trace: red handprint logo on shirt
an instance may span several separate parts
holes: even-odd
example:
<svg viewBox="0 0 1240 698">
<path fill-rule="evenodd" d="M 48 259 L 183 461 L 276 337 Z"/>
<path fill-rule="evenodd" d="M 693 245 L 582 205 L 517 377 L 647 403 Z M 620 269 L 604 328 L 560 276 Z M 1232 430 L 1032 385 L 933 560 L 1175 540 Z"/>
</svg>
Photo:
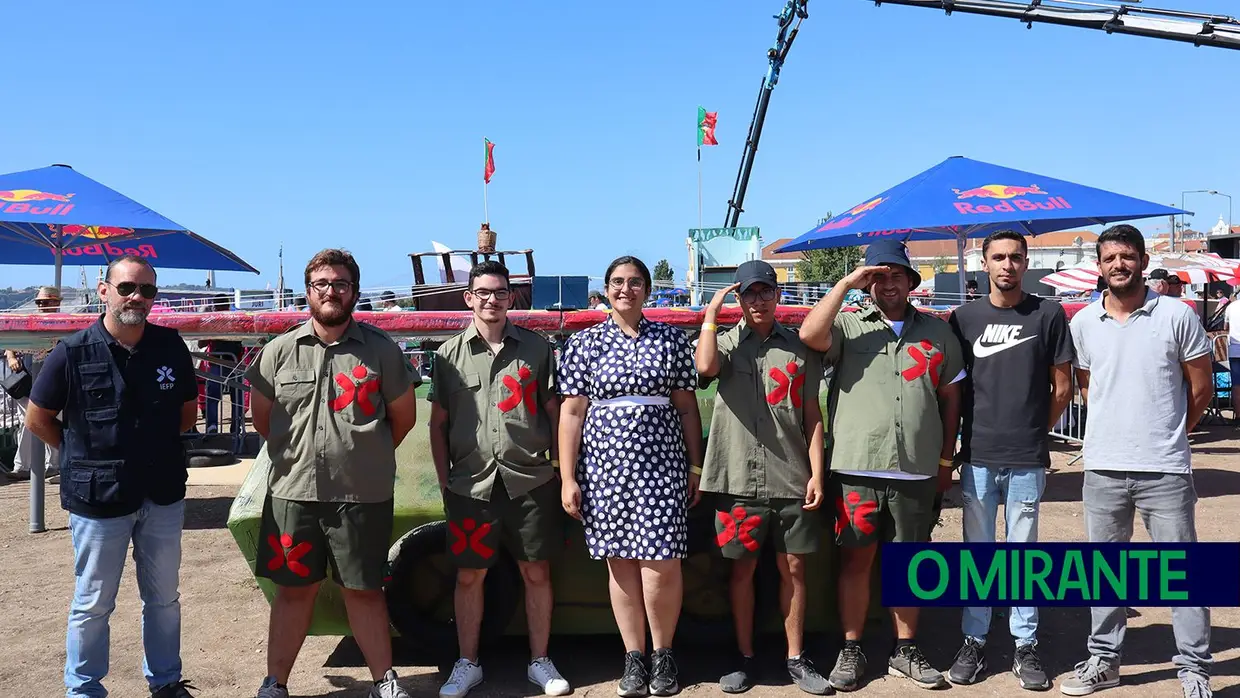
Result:
<svg viewBox="0 0 1240 698">
<path fill-rule="evenodd" d="M 531 380 L 532 374 L 528 367 L 522 366 L 518 371 L 516 379 L 511 376 L 504 376 L 502 380 L 503 387 L 508 393 L 508 397 L 501 401 L 497 405 L 501 412 L 506 413 L 523 403 L 531 414 L 535 413 L 536 401 L 537 382 Z"/>
<path fill-rule="evenodd" d="M 717 512 L 717 517 L 724 529 L 717 533 L 716 542 L 720 548 L 735 539 L 743 545 L 749 551 L 756 551 L 760 546 L 760 542 L 752 537 L 752 532 L 761 525 L 761 517 L 756 515 L 750 515 L 743 507 L 737 506 L 730 513 L 722 511 Z"/>
<path fill-rule="evenodd" d="M 329 403 L 334 412 L 339 412 L 356 402 L 365 416 L 373 416 L 376 411 L 376 404 L 371 401 L 371 396 L 379 391 L 380 383 L 377 377 L 364 380 L 370 372 L 364 365 L 358 365 L 353 368 L 349 374 L 342 372 L 335 375 L 334 380 L 341 389 L 341 394 Z"/>
<path fill-rule="evenodd" d="M 914 361 L 914 365 L 904 370 L 901 374 L 906 381 L 911 382 L 928 373 L 933 386 L 937 388 L 941 378 L 939 371 L 941 365 L 944 360 L 944 354 L 940 352 L 928 353 L 934 350 L 933 344 L 927 340 L 922 340 L 918 345 L 908 346 L 907 351 Z"/>
<path fill-rule="evenodd" d="M 835 529 L 838 538 L 850 525 L 855 526 L 858 532 L 863 535 L 868 535 L 874 532 L 875 526 L 869 519 L 870 515 L 877 510 L 877 501 L 862 501 L 861 496 L 858 492 L 853 491 L 844 496 L 837 498 L 837 507 L 838 513 Z"/>
<path fill-rule="evenodd" d="M 288 534 L 284 534 L 278 537 L 272 533 L 268 538 L 267 542 L 272 551 L 272 558 L 267 562 L 268 571 L 275 571 L 285 566 L 293 573 L 303 578 L 308 576 L 310 572 L 309 568 L 299 560 L 313 548 L 310 543 L 304 541 L 294 546 L 292 537 Z"/>
<path fill-rule="evenodd" d="M 789 361 L 785 367 L 786 372 L 777 367 L 773 367 L 769 370 L 769 374 L 777 386 L 766 395 L 767 402 L 771 405 L 777 405 L 786 398 L 790 398 L 794 408 L 801 408 L 803 398 L 802 393 L 806 376 L 805 373 L 798 374 L 799 366 L 795 361 Z"/>
<path fill-rule="evenodd" d="M 495 551 L 484 543 L 483 539 L 490 533 L 492 526 L 490 522 L 477 523 L 473 518 L 465 518 L 459 526 L 456 522 L 449 522 L 448 526 L 452 539 L 450 550 L 456 556 L 462 555 L 467 549 L 485 559 L 489 559 Z"/>
</svg>

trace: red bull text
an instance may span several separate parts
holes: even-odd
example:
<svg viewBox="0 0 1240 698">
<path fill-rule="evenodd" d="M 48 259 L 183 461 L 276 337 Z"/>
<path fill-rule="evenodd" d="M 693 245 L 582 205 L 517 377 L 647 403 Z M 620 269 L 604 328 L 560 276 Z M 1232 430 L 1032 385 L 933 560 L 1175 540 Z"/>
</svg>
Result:
<svg viewBox="0 0 1240 698">
<path fill-rule="evenodd" d="M 105 256 L 110 259 L 128 255 L 137 256 L 145 258 L 158 258 L 157 252 L 153 245 L 147 244 L 140 244 L 134 247 L 121 247 L 108 243 L 95 244 L 66 248 L 62 251 L 66 257 L 83 256 Z"/>
<path fill-rule="evenodd" d="M 1067 200 L 1058 196 L 1051 196 L 1037 185 L 1023 186 L 990 184 L 965 190 L 952 189 L 958 199 L 998 199 L 995 204 L 977 204 L 959 201 L 953 204 L 960 214 L 990 214 L 998 212 L 1007 213 L 1019 211 L 1054 210 L 1072 208 Z M 1038 202 L 1022 196 L 1041 196 L 1047 198 Z"/>
<path fill-rule="evenodd" d="M 74 194 L 58 194 L 29 189 L 16 189 L 12 190 L 0 190 L 0 202 L 10 202 L 3 206 L 0 210 L 6 213 L 57 216 L 67 215 L 74 207 L 70 201 Z M 40 207 L 39 202 L 47 202 Z M 52 206 L 51 202 L 59 202 Z"/>
</svg>

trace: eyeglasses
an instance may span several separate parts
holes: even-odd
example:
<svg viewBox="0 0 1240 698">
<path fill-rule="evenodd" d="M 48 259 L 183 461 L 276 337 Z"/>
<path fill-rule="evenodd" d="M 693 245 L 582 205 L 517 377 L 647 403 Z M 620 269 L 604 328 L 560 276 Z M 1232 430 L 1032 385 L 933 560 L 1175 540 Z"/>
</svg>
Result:
<svg viewBox="0 0 1240 698">
<path fill-rule="evenodd" d="M 618 290 L 626 286 L 631 290 L 642 290 L 645 286 L 645 279 L 637 277 L 626 279 L 618 277 L 613 277 L 608 280 L 608 286 L 613 289 Z"/>
<path fill-rule="evenodd" d="M 131 296 L 136 291 L 140 291 L 141 296 L 145 299 L 149 300 L 155 298 L 158 292 L 158 287 L 154 284 L 140 284 L 133 282 L 122 282 L 118 284 L 113 284 L 110 282 L 104 282 L 115 289 L 120 296 L 125 297 Z"/>
<path fill-rule="evenodd" d="M 505 301 L 509 299 L 512 292 L 508 289 L 486 289 L 480 288 L 478 289 L 470 289 L 470 293 L 481 300 L 487 300 L 493 298 L 498 301 Z"/>
<path fill-rule="evenodd" d="M 340 280 L 330 281 L 320 279 L 310 283 L 310 287 L 321 295 L 325 294 L 329 288 L 334 291 L 337 295 L 343 295 L 353 289 L 355 284 L 351 281 Z"/>
<path fill-rule="evenodd" d="M 775 298 L 777 294 L 777 290 L 769 287 L 763 287 L 761 290 L 753 289 L 748 290 L 741 295 L 742 300 L 747 303 L 752 303 L 759 299 L 765 301 L 769 301 Z"/>
</svg>

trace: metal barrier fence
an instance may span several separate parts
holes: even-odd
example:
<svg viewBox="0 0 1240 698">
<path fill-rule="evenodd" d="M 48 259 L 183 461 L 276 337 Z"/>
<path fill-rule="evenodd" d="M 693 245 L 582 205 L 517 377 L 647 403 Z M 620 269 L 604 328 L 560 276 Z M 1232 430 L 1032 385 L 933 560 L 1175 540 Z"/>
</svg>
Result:
<svg viewBox="0 0 1240 698">
<path fill-rule="evenodd" d="M 1080 448 L 1084 444 L 1085 426 L 1087 415 L 1087 409 L 1074 371 L 1070 371 L 1071 389 L 1071 400 L 1061 416 L 1049 433 L 1053 439 L 1057 439 Z M 1084 456 L 1078 453 L 1069 464 L 1074 464 Z"/>
</svg>

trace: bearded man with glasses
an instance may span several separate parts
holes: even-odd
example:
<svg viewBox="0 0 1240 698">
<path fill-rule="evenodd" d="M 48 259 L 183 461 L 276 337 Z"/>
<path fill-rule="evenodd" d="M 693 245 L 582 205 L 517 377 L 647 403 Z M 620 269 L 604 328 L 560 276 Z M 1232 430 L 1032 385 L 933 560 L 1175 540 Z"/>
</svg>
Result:
<svg viewBox="0 0 1240 698">
<path fill-rule="evenodd" d="M 374 679 L 369 695 L 373 698 L 409 698 L 392 668 L 391 638 L 383 585 L 387 572 L 387 554 L 392 532 L 396 449 L 417 421 L 414 386 L 421 382 L 395 341 L 377 327 L 354 321 L 352 314 L 359 297 L 360 270 L 351 253 L 329 248 L 316 254 L 304 269 L 311 320 L 268 343 L 247 370 L 255 430 L 265 438 L 270 467 L 260 531 L 256 573 L 278 585 L 270 616 L 266 677 L 257 694 L 259 698 L 288 698 L 286 683 L 306 635 L 320 587 L 329 570 L 342 592 L 351 629 Z"/>
<path fill-rule="evenodd" d="M 180 655 L 181 616 L 178 591 L 187 461 L 179 436 L 196 421 L 196 384 L 190 352 L 176 330 L 149 324 L 146 320 L 158 292 L 155 270 L 140 256 L 124 256 L 112 262 L 97 289 L 106 309 L 95 325 L 67 337 L 51 352 L 32 389 L 26 426 L 51 448 L 60 448 L 61 504 L 68 512 L 75 557 L 76 587 L 69 614 L 64 679 L 67 697 L 107 695 L 102 683 L 108 672 L 109 626 L 128 548 L 132 541 L 142 612 L 143 669 L 152 695 L 161 698 L 189 698 Z"/>
</svg>

